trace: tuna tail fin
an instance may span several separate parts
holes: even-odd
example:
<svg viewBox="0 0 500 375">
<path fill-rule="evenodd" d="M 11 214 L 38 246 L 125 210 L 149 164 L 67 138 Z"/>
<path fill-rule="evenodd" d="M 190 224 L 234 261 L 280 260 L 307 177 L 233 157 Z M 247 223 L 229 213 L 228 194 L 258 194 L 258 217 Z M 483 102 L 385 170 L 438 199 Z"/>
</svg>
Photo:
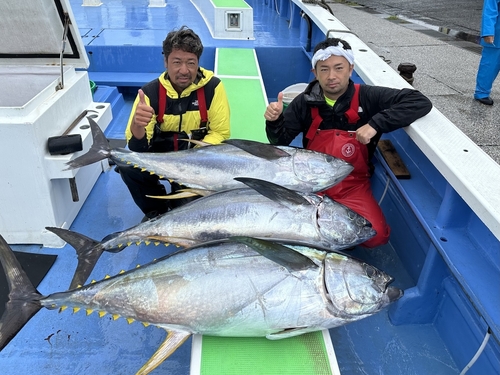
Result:
<svg viewBox="0 0 500 375">
<path fill-rule="evenodd" d="M 9 300 L 5 306 L 5 310 L 0 320 L 0 350 L 2 350 L 15 336 L 22 328 L 42 307 L 39 301 L 42 296 L 33 285 L 22 268 L 10 247 L 0 234 L 0 259 L 6 276 L 9 289 Z"/>
<path fill-rule="evenodd" d="M 93 143 L 91 147 L 88 152 L 83 155 L 76 158 L 66 163 L 68 166 L 66 170 L 79 168 L 111 157 L 111 150 L 107 139 L 97 123 L 90 117 L 87 118 L 89 122 L 92 133 L 93 139 Z"/>
<path fill-rule="evenodd" d="M 52 232 L 71 245 L 76 250 L 78 259 L 78 265 L 70 285 L 70 289 L 74 289 L 85 284 L 99 258 L 104 250 L 98 241 L 96 241 L 79 233 L 64 229 L 55 227 L 46 227 L 46 229 Z"/>
</svg>

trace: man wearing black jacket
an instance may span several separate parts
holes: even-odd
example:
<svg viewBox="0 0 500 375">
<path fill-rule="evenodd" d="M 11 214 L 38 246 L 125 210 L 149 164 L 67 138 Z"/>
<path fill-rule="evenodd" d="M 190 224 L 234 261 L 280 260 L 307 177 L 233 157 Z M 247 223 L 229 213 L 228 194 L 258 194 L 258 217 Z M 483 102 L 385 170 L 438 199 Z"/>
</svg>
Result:
<svg viewBox="0 0 500 375">
<path fill-rule="evenodd" d="M 345 160 L 354 166 L 353 172 L 340 183 L 324 192 L 328 196 L 356 211 L 370 221 L 377 232 L 376 236 L 365 242 L 362 246 L 373 247 L 388 243 L 390 229 L 380 208 L 371 191 L 370 184 L 371 171 L 370 160 L 382 134 L 410 125 L 414 121 L 430 112 L 432 105 L 428 98 L 416 90 L 406 88 L 401 90 L 384 87 L 354 84 L 350 78 L 354 67 L 354 56 L 350 45 L 341 39 L 329 38 L 315 46 L 312 62 L 312 70 L 316 79 L 312 81 L 304 91 L 295 98 L 283 113 L 282 92 L 278 96 L 278 102 L 270 103 L 264 115 L 266 122 L 266 132 L 270 143 L 280 145 L 289 145 L 300 132 L 304 133 L 303 144 L 305 148 L 326 153 Z"/>
</svg>

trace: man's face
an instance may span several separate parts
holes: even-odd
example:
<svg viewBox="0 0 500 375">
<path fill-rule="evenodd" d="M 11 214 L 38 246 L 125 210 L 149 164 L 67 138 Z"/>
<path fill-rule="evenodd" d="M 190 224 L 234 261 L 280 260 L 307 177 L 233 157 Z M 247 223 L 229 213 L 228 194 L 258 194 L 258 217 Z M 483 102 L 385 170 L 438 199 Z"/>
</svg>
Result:
<svg viewBox="0 0 500 375">
<path fill-rule="evenodd" d="M 321 86 L 326 97 L 333 100 L 337 100 L 347 89 L 348 85 L 353 69 L 353 65 L 350 65 L 348 61 L 342 56 L 337 56 L 333 55 L 323 61 L 319 60 L 313 72 L 320 85 Z"/>
<path fill-rule="evenodd" d="M 192 83 L 193 83 L 196 77 L 199 65 L 198 64 L 198 59 L 196 55 L 192 53 L 177 49 L 174 49 L 165 61 L 165 65 L 168 72 L 169 78 L 174 88 L 180 93 Z"/>
</svg>

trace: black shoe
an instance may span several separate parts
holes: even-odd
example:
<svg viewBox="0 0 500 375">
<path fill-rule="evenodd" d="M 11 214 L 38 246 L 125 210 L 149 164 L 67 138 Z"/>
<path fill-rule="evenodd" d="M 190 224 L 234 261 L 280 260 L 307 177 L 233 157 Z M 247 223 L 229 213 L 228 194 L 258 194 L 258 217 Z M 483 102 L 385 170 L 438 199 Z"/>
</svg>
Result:
<svg viewBox="0 0 500 375">
<path fill-rule="evenodd" d="M 494 104 L 494 102 L 490 97 L 487 97 L 483 98 L 475 98 L 476 101 L 478 101 L 483 104 L 486 105 L 490 106 Z"/>
</svg>

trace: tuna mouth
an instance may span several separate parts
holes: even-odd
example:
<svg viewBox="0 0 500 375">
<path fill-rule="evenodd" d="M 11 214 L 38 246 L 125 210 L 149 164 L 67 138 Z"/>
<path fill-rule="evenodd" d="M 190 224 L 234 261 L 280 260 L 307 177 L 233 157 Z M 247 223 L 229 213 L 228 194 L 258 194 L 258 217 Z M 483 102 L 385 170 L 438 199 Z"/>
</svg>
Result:
<svg viewBox="0 0 500 375">
<path fill-rule="evenodd" d="M 388 298 L 389 302 L 393 302 L 399 299 L 404 295 L 404 291 L 396 287 L 390 286 L 388 286 L 386 290 L 386 295 Z"/>
</svg>

